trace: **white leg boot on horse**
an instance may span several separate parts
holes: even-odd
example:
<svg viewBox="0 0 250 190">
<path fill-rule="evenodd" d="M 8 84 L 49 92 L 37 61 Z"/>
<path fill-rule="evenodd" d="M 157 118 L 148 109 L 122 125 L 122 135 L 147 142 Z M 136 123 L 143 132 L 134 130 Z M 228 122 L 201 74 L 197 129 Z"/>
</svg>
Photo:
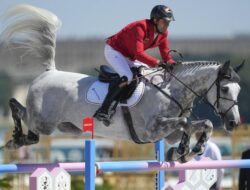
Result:
<svg viewBox="0 0 250 190">
<path fill-rule="evenodd" d="M 206 142 L 210 137 L 212 135 L 213 125 L 210 120 L 205 119 L 207 120 L 197 121 L 191 121 L 191 131 L 186 131 L 184 127 L 183 130 L 184 128 L 182 135 L 180 132 L 176 131 L 176 133 L 172 133 L 170 138 L 170 136 L 166 137 L 172 139 L 178 139 L 182 136 L 181 141 L 178 147 L 179 148 L 174 147 L 169 149 L 169 150 L 166 155 L 166 160 L 171 161 L 178 161 L 182 163 L 188 162 L 189 161 L 196 155 L 202 154 L 204 150 L 204 147 Z M 195 145 L 191 150 L 189 147 L 190 139 L 190 135 L 188 135 L 188 133 L 193 134 L 197 132 L 202 132 L 201 136 Z M 176 135 L 181 136 L 177 138 L 172 135 Z M 171 143 L 175 143 L 177 142 L 173 142 Z"/>
<path fill-rule="evenodd" d="M 109 126 L 111 122 L 111 118 L 114 114 L 115 110 L 110 110 L 110 107 L 114 100 L 119 101 L 119 99 L 117 100 L 121 92 L 127 84 L 128 79 L 127 78 L 126 76 L 122 76 L 114 85 L 110 84 L 111 86 L 108 93 L 105 98 L 103 102 L 101 107 L 98 109 L 94 115 L 94 117 L 98 119 L 100 121 L 104 121 L 102 122 L 106 125 L 104 126 Z"/>
</svg>

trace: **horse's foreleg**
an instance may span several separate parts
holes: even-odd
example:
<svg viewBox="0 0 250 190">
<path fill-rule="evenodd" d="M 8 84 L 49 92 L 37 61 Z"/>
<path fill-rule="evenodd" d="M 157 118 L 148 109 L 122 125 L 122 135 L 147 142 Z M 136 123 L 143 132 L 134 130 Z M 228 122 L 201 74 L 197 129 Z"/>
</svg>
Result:
<svg viewBox="0 0 250 190">
<path fill-rule="evenodd" d="M 213 127 L 213 125 L 211 121 L 209 120 L 203 120 L 201 121 L 194 121 L 193 124 L 193 130 L 192 134 L 193 133 L 200 131 L 198 132 L 203 132 L 199 139 L 198 140 L 196 144 L 192 150 L 192 152 L 196 153 L 197 154 L 202 154 L 204 150 L 204 145 L 210 137 L 212 133 Z"/>
<path fill-rule="evenodd" d="M 187 119 L 184 117 L 178 117 L 168 118 L 160 116 L 155 119 L 150 120 L 146 128 L 146 132 L 147 134 L 146 138 L 147 142 L 149 140 L 152 142 L 154 142 L 166 137 L 174 132 L 180 128 L 187 123 Z M 181 126 L 178 128 L 176 128 L 176 126 Z"/>
<path fill-rule="evenodd" d="M 182 132 L 181 140 L 178 147 L 176 148 L 171 148 L 167 153 L 167 160 L 170 161 L 181 161 L 179 162 L 183 163 L 188 161 L 182 158 L 185 158 L 185 155 L 188 155 L 190 151 L 189 144 L 190 146 L 190 138 L 192 133 L 191 128 L 191 123 L 189 121 L 185 123 L 180 123 L 179 127 L 181 127 L 179 132 L 181 133 Z M 180 134 L 179 135 L 180 137 Z"/>
<path fill-rule="evenodd" d="M 191 133 L 190 121 L 189 123 L 186 117 L 185 117 L 165 118 L 167 117 L 158 117 L 156 121 L 157 121 L 157 126 L 155 127 L 161 128 L 157 131 L 155 129 L 153 134 L 157 132 L 159 134 L 158 138 L 161 135 L 166 135 L 164 136 L 168 142 L 171 141 L 176 142 L 174 141 L 179 141 L 181 138 L 181 141 L 178 147 L 179 148 L 172 148 L 168 151 L 167 156 L 167 160 L 172 161 L 177 160 L 183 156 L 184 155 L 189 153 L 189 145 Z M 176 131 L 180 131 L 177 134 Z M 174 134 L 176 135 L 171 135 Z"/>
<path fill-rule="evenodd" d="M 204 120 L 200 121 L 192 121 L 192 133 L 198 132 L 202 132 L 202 134 L 198 140 L 196 144 L 192 150 L 189 154 L 183 156 L 182 159 L 186 161 L 191 160 L 195 155 L 199 155 L 203 153 L 204 151 L 204 145 L 210 137 L 212 133 L 213 127 L 211 121 L 207 120 Z"/>
</svg>

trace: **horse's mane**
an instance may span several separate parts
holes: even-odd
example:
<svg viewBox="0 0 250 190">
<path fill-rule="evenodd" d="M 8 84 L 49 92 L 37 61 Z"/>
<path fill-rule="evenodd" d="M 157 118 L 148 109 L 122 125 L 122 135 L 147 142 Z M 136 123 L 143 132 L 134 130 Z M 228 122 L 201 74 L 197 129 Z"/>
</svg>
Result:
<svg viewBox="0 0 250 190">
<path fill-rule="evenodd" d="M 176 75 L 189 74 L 187 73 L 193 74 L 193 73 L 204 69 L 205 68 L 218 68 L 221 64 L 220 62 L 214 61 L 185 61 L 187 62 L 182 62 L 181 65 L 179 65 L 175 66 L 179 68 L 175 69 L 175 73 Z M 162 73 L 163 71 L 164 70 L 159 70 L 156 68 L 149 68 L 151 69 L 146 69 L 144 72 L 145 75 L 150 75 L 155 73 L 159 74 L 158 72 Z"/>
<path fill-rule="evenodd" d="M 205 68 L 218 68 L 221 64 L 220 62 L 214 61 L 189 61 L 185 62 L 181 62 L 183 63 L 180 65 L 176 71 L 176 74 L 184 74 L 191 73 L 189 74 L 203 70 Z"/>
<path fill-rule="evenodd" d="M 194 70 L 204 67 L 216 66 L 220 66 L 221 63 L 216 61 L 189 61 L 185 62 L 182 62 L 182 68 L 185 69 L 192 67 L 194 68 Z"/>
<path fill-rule="evenodd" d="M 217 61 L 185 61 L 187 62 L 182 62 L 182 65 L 185 66 L 199 66 L 201 65 L 206 66 L 214 65 L 218 65 L 222 64 Z"/>
</svg>

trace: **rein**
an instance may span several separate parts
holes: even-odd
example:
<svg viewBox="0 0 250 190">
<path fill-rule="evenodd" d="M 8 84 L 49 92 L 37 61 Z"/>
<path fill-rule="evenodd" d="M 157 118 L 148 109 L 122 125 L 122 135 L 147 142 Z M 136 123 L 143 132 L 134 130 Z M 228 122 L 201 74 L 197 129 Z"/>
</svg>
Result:
<svg viewBox="0 0 250 190">
<path fill-rule="evenodd" d="M 223 78 L 226 78 L 219 72 L 217 77 L 215 80 L 206 91 L 204 94 L 200 95 L 192 89 L 186 84 L 172 73 L 171 70 L 169 73 L 166 69 L 165 71 L 166 71 L 174 78 L 186 88 L 192 92 L 195 96 L 201 98 L 201 102 L 202 100 L 204 103 L 209 105 L 214 111 L 217 115 L 221 115 L 222 117 L 226 117 L 227 112 L 232 109 L 233 106 L 238 105 L 238 102 L 232 99 L 227 98 L 223 97 L 220 96 L 220 87 L 221 87 L 220 83 Z M 158 90 L 166 97 L 172 100 L 177 104 L 181 111 L 180 117 L 186 110 L 189 110 L 193 116 L 197 118 L 195 114 L 193 113 L 192 108 L 185 108 L 185 110 L 182 106 L 175 98 L 168 94 L 164 91 L 158 86 L 152 83 L 152 82 L 145 78 L 146 75 L 140 76 L 142 77 L 148 82 L 151 84 Z M 213 105 L 209 102 L 206 96 L 211 89 L 215 84 L 217 87 L 217 98 Z M 229 101 L 233 102 L 233 104 L 224 112 L 218 112 L 215 107 L 216 106 L 218 110 L 220 106 L 220 99 L 228 100 Z M 163 70 L 161 69 L 158 70 L 148 74 L 147 75 L 151 74 L 160 70 Z"/>
<path fill-rule="evenodd" d="M 164 91 L 158 86 L 154 84 L 150 81 L 148 79 L 144 78 L 144 81 L 145 79 L 147 83 L 148 82 L 152 85 L 166 97 L 174 101 L 178 106 L 181 110 L 181 115 L 180 113 L 179 118 L 185 111 L 185 110 L 182 106 L 175 98 L 168 94 Z"/>
</svg>

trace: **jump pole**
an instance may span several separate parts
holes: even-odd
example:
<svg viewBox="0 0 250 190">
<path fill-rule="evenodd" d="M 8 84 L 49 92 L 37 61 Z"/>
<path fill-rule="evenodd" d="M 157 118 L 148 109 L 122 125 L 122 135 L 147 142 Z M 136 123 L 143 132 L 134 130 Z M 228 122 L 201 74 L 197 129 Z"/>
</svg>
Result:
<svg viewBox="0 0 250 190">
<path fill-rule="evenodd" d="M 250 159 L 245 159 L 243 160 L 213 160 L 197 162 L 198 161 L 190 161 L 186 163 L 170 162 L 159 162 L 155 160 L 141 161 L 125 161 L 103 162 L 98 162 L 98 168 L 99 172 L 136 172 L 153 171 L 157 171 L 161 170 L 166 171 L 177 171 L 188 170 L 207 169 L 211 169 L 232 168 L 250 168 Z"/>
<path fill-rule="evenodd" d="M 250 159 L 246 159 L 242 160 L 215 160 L 198 162 L 196 161 L 190 161 L 186 163 L 170 162 L 160 162 L 156 160 L 134 161 L 122 161 L 100 162 L 96 162 L 94 165 L 98 166 L 98 173 L 107 172 L 121 172 L 156 171 L 162 170 L 165 171 L 177 171 L 186 170 L 209 169 L 218 169 L 225 168 L 223 169 L 230 168 L 250 168 Z M 58 163 L 56 164 L 0 164 L 0 173 L 30 173 L 34 172 L 38 168 L 45 168 L 50 171 L 57 167 L 61 167 L 66 171 L 70 173 L 81 172 L 85 171 L 87 165 L 83 163 Z"/>
<path fill-rule="evenodd" d="M 91 134 L 92 139 L 89 139 L 85 140 L 85 148 L 84 152 L 85 156 L 85 190 L 95 190 L 95 182 L 96 170 L 95 163 L 96 165 L 95 158 L 95 149 L 94 130 L 94 121 L 93 117 L 85 117 L 87 118 L 83 118 L 83 126 L 82 128 L 83 132 L 90 131 L 92 135 Z"/>
<path fill-rule="evenodd" d="M 85 189 L 88 190 L 95 190 L 95 177 L 97 172 L 103 172 L 109 170 L 122 172 L 127 171 L 136 171 L 134 167 L 138 167 L 142 162 L 143 167 L 139 169 L 145 170 L 144 169 L 145 163 L 156 163 L 163 162 L 164 160 L 164 140 L 161 140 L 155 143 L 155 149 L 156 159 L 158 160 L 133 161 L 111 162 L 100 162 L 96 163 L 95 160 L 95 140 L 91 139 L 93 140 L 85 140 Z M 164 185 L 165 173 L 164 171 L 158 169 L 158 173 L 156 175 L 156 190 L 161 190 Z"/>
<path fill-rule="evenodd" d="M 162 162 L 165 161 L 164 150 L 164 141 L 162 138 L 161 140 L 155 143 L 155 151 L 156 159 L 158 162 Z M 155 183 L 155 188 L 156 190 L 160 190 L 164 187 L 165 179 L 165 171 L 159 170 L 155 177 L 156 178 L 155 181 L 156 185 Z"/>
<path fill-rule="evenodd" d="M 72 173 L 78 173 L 84 171 L 85 171 L 85 163 L 81 162 L 73 162 L 71 163 L 62 163 L 44 164 L 0 164 L 0 173 L 31 173 L 35 171 L 36 169 L 41 168 L 45 168 L 49 171 L 51 171 L 55 168 L 60 167 L 58 168 L 62 168 L 66 171 Z"/>
<path fill-rule="evenodd" d="M 85 140 L 85 189 L 88 190 L 95 190 L 95 178 L 96 174 L 95 161 L 95 140 L 91 139 L 92 140 Z"/>
</svg>

